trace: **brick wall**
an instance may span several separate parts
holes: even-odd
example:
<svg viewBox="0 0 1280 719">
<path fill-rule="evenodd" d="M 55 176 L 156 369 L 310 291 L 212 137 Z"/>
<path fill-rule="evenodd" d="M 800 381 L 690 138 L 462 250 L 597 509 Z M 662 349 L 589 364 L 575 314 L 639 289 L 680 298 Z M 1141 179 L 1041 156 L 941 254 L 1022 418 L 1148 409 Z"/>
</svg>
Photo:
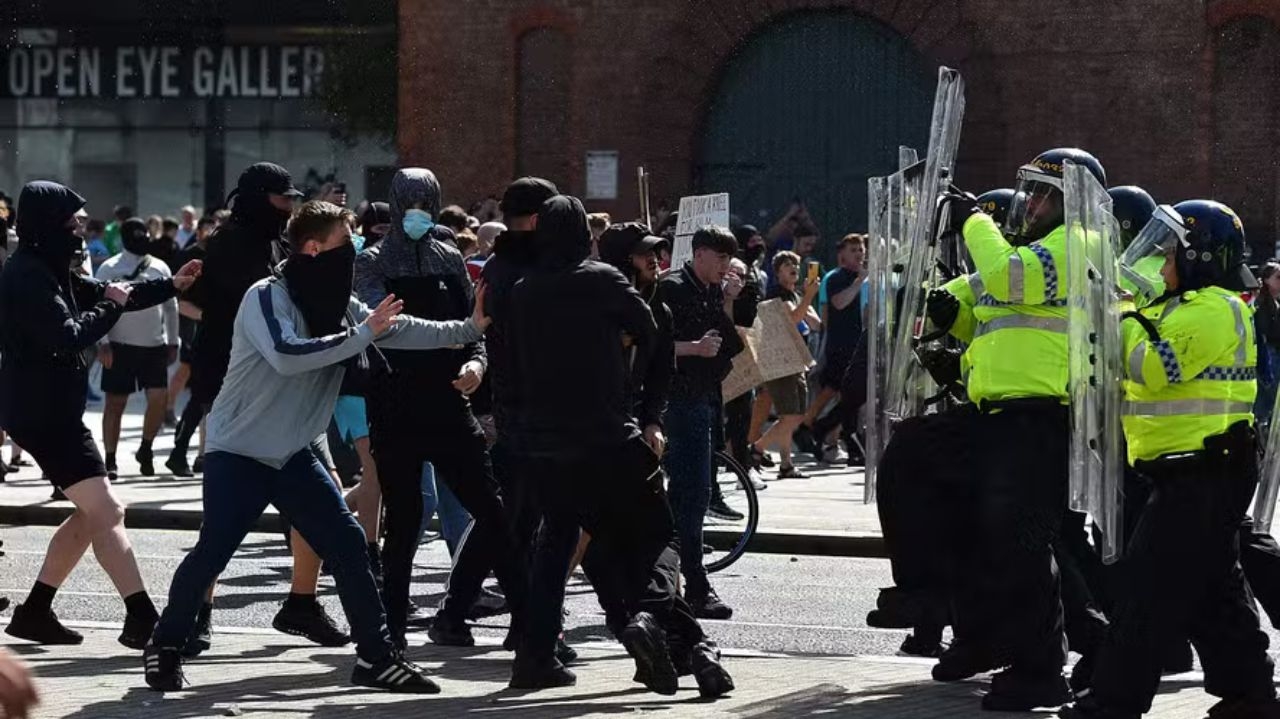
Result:
<svg viewBox="0 0 1280 719">
<path fill-rule="evenodd" d="M 594 149 L 620 150 L 620 202 L 591 204 L 620 216 L 632 216 L 635 166 L 643 164 L 652 170 L 654 198 L 677 197 L 688 188 L 701 118 L 721 71 L 738 47 L 772 21 L 808 9 L 846 8 L 875 18 L 898 30 L 929 63 L 959 67 L 967 82 L 967 109 L 958 178 L 975 191 L 1012 184 L 1015 168 L 1049 146 L 1078 145 L 1097 154 L 1107 167 L 1110 184 L 1142 184 L 1164 203 L 1210 194 L 1243 209 L 1247 225 L 1274 232 L 1277 198 L 1274 99 L 1280 95 L 1274 73 L 1257 87 L 1240 80 L 1237 68 L 1249 68 L 1252 78 L 1277 66 L 1279 4 L 1268 0 L 1069 0 L 1051 3 L 1035 0 L 476 0 L 460 3 L 400 0 L 401 64 L 399 145 L 403 162 L 435 168 L 451 200 L 466 202 L 501 190 L 516 169 L 516 62 L 519 36 L 533 27 L 562 29 L 572 46 L 564 162 L 571 179 L 564 192 L 583 193 L 585 152 Z M 1262 48 L 1219 56 L 1233 23 L 1256 15 L 1268 33 Z M 1247 119 L 1235 115 L 1224 102 L 1248 105 Z M 1262 165 L 1242 175 L 1240 169 L 1251 155 Z"/>
</svg>

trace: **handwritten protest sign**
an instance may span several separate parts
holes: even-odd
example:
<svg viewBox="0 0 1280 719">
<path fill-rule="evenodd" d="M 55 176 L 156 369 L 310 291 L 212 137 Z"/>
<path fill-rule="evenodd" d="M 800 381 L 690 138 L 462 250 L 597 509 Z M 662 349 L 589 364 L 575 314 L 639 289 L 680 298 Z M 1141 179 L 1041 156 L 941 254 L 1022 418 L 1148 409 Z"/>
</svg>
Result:
<svg viewBox="0 0 1280 719">
<path fill-rule="evenodd" d="M 678 213 L 679 213 L 672 256 L 671 266 L 677 268 L 692 257 L 692 236 L 700 228 L 707 225 L 716 225 L 728 228 L 730 220 L 728 192 L 708 195 L 683 197 L 680 201 Z"/>
<path fill-rule="evenodd" d="M 781 300 L 774 299 L 759 304 L 756 323 L 748 330 L 741 330 L 747 348 L 734 359 L 731 372 L 722 383 L 722 399 L 727 402 L 766 382 L 808 371 L 815 363 L 803 338 L 791 318 L 788 306 Z"/>
</svg>

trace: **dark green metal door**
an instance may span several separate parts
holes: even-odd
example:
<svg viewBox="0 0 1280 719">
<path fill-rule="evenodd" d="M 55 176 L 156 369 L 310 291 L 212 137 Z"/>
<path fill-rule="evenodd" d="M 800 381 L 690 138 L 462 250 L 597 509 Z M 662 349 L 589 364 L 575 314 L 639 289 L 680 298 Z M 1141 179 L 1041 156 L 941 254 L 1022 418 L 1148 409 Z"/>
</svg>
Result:
<svg viewBox="0 0 1280 719">
<path fill-rule="evenodd" d="M 726 67 L 705 119 L 694 182 L 701 192 L 729 191 L 732 213 L 743 222 L 757 224 L 763 232 L 783 215 L 794 197 L 805 201 L 828 249 L 845 233 L 866 231 L 867 178 L 896 171 L 898 146 L 906 144 L 925 154 L 936 73 L 900 35 L 883 24 L 851 12 L 810 12 L 787 18 L 752 37 Z"/>
</svg>

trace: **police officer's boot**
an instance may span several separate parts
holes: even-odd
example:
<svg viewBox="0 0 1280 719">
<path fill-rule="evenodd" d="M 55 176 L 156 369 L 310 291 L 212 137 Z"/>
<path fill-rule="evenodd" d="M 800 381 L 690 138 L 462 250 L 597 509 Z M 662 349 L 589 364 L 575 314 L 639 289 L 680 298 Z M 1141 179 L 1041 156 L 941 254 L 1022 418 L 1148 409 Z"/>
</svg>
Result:
<svg viewBox="0 0 1280 719">
<path fill-rule="evenodd" d="M 960 681 L 996 668 L 994 662 L 986 652 L 970 643 L 957 640 L 940 656 L 938 663 L 933 666 L 931 673 L 934 681 L 947 682 Z"/>
<path fill-rule="evenodd" d="M 982 698 L 982 709 L 990 711 L 1030 711 L 1038 707 L 1058 707 L 1072 700 L 1073 696 L 1066 680 L 1059 671 L 1042 674 L 1034 674 L 1010 668 L 993 676 L 990 691 Z"/>
</svg>

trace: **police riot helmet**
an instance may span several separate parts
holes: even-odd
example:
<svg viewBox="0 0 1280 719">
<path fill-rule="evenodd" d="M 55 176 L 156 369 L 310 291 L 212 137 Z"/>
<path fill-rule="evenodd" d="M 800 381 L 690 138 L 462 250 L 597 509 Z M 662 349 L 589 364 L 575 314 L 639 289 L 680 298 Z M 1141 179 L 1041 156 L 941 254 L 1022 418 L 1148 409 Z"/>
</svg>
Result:
<svg viewBox="0 0 1280 719">
<path fill-rule="evenodd" d="M 1108 193 L 1112 200 L 1112 213 L 1118 224 L 1122 248 L 1127 248 L 1145 226 L 1157 208 L 1156 202 L 1143 188 L 1129 185 L 1110 188 Z"/>
<path fill-rule="evenodd" d="M 1171 207 L 1167 205 L 1158 206 L 1149 221 L 1126 251 L 1121 261 L 1122 268 L 1139 268 L 1145 258 L 1172 258 L 1180 292 L 1215 286 L 1234 291 L 1242 291 L 1257 288 L 1258 282 L 1247 266 L 1248 252 L 1243 226 L 1237 214 L 1225 204 L 1209 200 L 1188 200 Z"/>
<path fill-rule="evenodd" d="M 977 208 L 992 218 L 998 226 L 1003 226 L 1006 222 L 1007 218 L 1015 193 L 1012 188 L 1001 188 L 987 191 L 976 198 Z"/>
<path fill-rule="evenodd" d="M 1006 222 L 1005 234 L 1015 238 L 1021 243 L 1029 243 L 1041 239 L 1064 222 L 1063 174 L 1065 160 L 1086 167 L 1102 186 L 1106 185 L 1105 171 L 1098 159 L 1086 151 L 1076 148 L 1057 148 L 1043 152 L 1018 170 L 1014 196 Z"/>
</svg>

